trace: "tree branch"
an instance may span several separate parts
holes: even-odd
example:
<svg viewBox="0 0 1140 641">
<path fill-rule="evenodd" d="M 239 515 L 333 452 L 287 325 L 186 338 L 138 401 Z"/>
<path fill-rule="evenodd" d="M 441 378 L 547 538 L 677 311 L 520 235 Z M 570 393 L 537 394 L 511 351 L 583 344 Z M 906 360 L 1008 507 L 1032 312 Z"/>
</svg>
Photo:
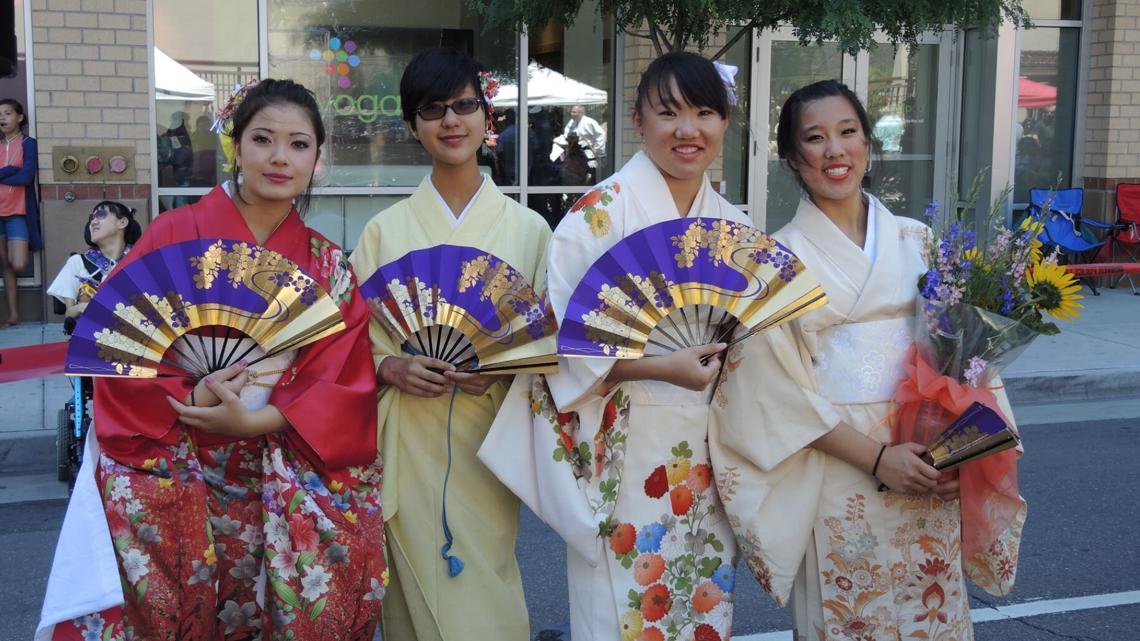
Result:
<svg viewBox="0 0 1140 641">
<path fill-rule="evenodd" d="M 715 61 L 720 59 L 725 54 L 745 35 L 758 25 L 757 21 L 753 20 L 747 25 L 741 28 L 739 32 L 734 36 L 709 59 Z"/>
</svg>

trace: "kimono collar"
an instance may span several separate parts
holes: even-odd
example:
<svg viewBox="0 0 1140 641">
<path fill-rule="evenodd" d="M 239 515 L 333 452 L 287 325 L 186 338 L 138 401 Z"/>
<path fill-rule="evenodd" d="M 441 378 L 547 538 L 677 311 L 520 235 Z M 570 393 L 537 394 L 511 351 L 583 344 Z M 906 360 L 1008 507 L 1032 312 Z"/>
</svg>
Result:
<svg viewBox="0 0 1140 641">
<path fill-rule="evenodd" d="M 224 238 L 243 241 L 256 245 L 257 241 L 237 206 L 222 186 L 217 186 L 209 192 L 193 206 L 199 238 Z M 298 239 L 307 244 L 308 240 L 308 230 L 294 206 L 262 246 L 288 256 L 296 252 Z M 203 234 L 203 226 L 210 231 Z"/>
<path fill-rule="evenodd" d="M 873 252 L 866 252 L 845 235 L 815 204 L 806 199 L 801 199 L 796 214 L 791 223 L 808 242 L 815 246 L 821 256 L 833 263 L 835 276 L 849 288 L 850 298 L 839 292 L 828 292 L 832 307 L 847 316 L 856 315 L 867 297 L 863 294 L 872 289 L 898 286 L 897 270 L 899 263 L 899 229 L 893 215 L 874 195 L 866 194 L 869 203 L 868 207 L 869 215 L 874 215 L 875 235 L 868 240 L 875 243 Z"/>
<path fill-rule="evenodd" d="M 496 225 L 504 221 L 501 212 L 506 199 L 491 179 L 485 179 L 483 185 L 469 204 L 463 219 L 456 224 L 455 216 L 445 206 L 437 195 L 428 175 L 423 179 L 408 201 L 410 207 L 415 213 L 414 219 L 421 227 L 432 245 L 451 244 L 474 246 L 483 241 Z"/>
<path fill-rule="evenodd" d="M 677 208 L 667 184 L 659 169 L 645 152 L 638 152 L 626 164 L 621 171 L 622 180 L 631 188 L 629 192 L 654 222 L 674 219 L 683 216 Z M 702 177 L 702 183 L 689 213 L 694 216 L 724 217 L 706 172 Z"/>
</svg>

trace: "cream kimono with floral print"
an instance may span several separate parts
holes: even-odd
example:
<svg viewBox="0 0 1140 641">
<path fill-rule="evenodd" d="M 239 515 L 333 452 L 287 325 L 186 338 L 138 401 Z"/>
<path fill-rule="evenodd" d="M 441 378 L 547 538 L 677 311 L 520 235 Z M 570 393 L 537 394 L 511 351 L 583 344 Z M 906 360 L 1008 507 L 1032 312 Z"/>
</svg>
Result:
<svg viewBox="0 0 1140 641">
<path fill-rule="evenodd" d="M 710 443 L 716 479 L 745 560 L 762 587 L 782 606 L 791 594 L 797 641 L 873 641 L 888 640 L 965 641 L 973 637 L 963 570 L 984 590 L 1005 594 L 1011 587 L 1024 511 L 1002 542 L 977 559 L 962 560 L 959 502 L 943 502 L 932 494 L 911 495 L 877 490 L 879 482 L 862 470 L 807 446 L 842 421 L 878 441 L 889 443 L 890 401 L 903 375 L 902 361 L 912 342 L 917 279 L 926 270 L 920 253 L 928 229 L 919 222 L 894 216 L 870 196 L 875 259 L 853 243 L 813 204 L 802 200 L 794 220 L 775 234 L 820 279 L 830 304 L 793 322 L 744 342 L 730 355 L 710 423 Z M 1006 416 L 1011 416 L 1004 392 L 996 392 Z"/>
<path fill-rule="evenodd" d="M 575 641 L 727 639 L 730 635 L 736 547 L 711 477 L 707 445 L 707 420 L 711 390 L 691 391 L 658 381 L 637 381 L 610 387 L 603 383 L 615 361 L 601 358 L 561 359 L 559 373 L 547 377 L 518 376 L 480 452 L 481 459 L 567 542 L 572 634 Z M 556 317 L 563 319 L 572 292 L 591 264 L 621 238 L 647 226 L 679 217 L 664 178 L 646 155 L 638 153 L 619 173 L 596 187 L 575 204 L 554 233 L 548 256 L 548 292 Z M 746 216 L 714 192 L 706 178 L 689 215 L 748 222 Z"/>
</svg>

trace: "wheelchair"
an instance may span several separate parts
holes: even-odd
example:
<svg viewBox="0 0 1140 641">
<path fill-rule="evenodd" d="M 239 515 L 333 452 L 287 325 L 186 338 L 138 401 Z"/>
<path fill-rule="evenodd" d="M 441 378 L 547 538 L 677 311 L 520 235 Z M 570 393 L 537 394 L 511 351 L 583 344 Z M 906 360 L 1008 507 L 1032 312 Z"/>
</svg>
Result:
<svg viewBox="0 0 1140 641">
<path fill-rule="evenodd" d="M 56 448 L 57 479 L 68 484 L 69 493 L 74 486 L 79 469 L 82 463 L 85 439 L 92 420 L 93 380 L 89 377 L 69 377 L 72 389 L 71 397 L 58 412 Z M 69 318 L 64 321 L 64 331 L 69 337 L 74 328 L 76 319 Z M 66 310 L 59 301 L 55 300 L 54 311 L 62 315 Z"/>
</svg>

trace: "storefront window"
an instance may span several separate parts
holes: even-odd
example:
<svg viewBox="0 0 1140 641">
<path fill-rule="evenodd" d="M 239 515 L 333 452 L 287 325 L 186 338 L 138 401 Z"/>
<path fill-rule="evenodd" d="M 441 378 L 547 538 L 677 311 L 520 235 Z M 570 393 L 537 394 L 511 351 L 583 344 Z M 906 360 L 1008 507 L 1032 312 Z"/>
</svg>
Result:
<svg viewBox="0 0 1140 641">
<path fill-rule="evenodd" d="M 1039 20 L 1057 19 L 1066 20 L 1080 20 L 1082 0 L 1023 0 L 1022 7 L 1032 19 Z"/>
<path fill-rule="evenodd" d="M 212 129 L 215 111 L 224 104 L 234 87 L 258 76 L 257 3 L 207 0 L 189 3 L 178 0 L 154 0 L 154 48 L 157 137 L 157 185 L 160 190 L 160 211 L 188 203 L 187 196 L 162 194 L 162 188 L 205 188 L 217 185 L 228 173 L 232 151 Z"/>
<path fill-rule="evenodd" d="M 798 206 L 801 190 L 795 176 L 782 160 L 778 158 L 776 137 L 781 109 L 788 97 L 799 88 L 820 80 L 842 78 L 843 56 L 837 45 L 803 46 L 797 41 L 772 41 L 769 88 L 768 165 L 766 219 L 765 228 L 770 231 L 778 230 L 792 219 Z"/>
<path fill-rule="evenodd" d="M 491 70 L 504 86 L 516 82 L 518 63 L 517 36 L 512 32 L 485 32 L 480 20 L 470 13 L 464 0 L 428 0 L 412 3 L 363 3 L 352 0 L 332 0 L 317 4 L 292 0 L 268 0 L 268 63 L 270 76 L 294 78 L 316 92 L 329 133 L 319 174 L 322 187 L 415 187 L 430 170 L 430 159 L 403 123 L 398 84 L 404 68 L 417 51 L 434 46 L 452 46 L 470 53 Z M 502 144 L 501 136 L 483 147 L 480 162 L 499 184 L 517 185 L 517 177 L 508 177 L 502 167 L 514 161 L 518 151 L 510 143 Z M 505 114 L 518 108 L 516 101 L 496 100 L 496 111 Z"/>
<path fill-rule="evenodd" d="M 735 205 L 747 205 L 751 136 L 748 126 L 749 120 L 751 89 L 752 39 L 750 34 L 745 34 L 724 54 L 721 62 L 736 69 L 732 93 L 735 97 L 736 103 L 725 138 L 723 146 L 723 162 L 721 174 L 719 178 L 719 190 L 723 196 Z M 731 28 L 726 33 L 726 41 L 737 35 L 739 28 Z"/>
<path fill-rule="evenodd" d="M 894 214 L 919 218 L 933 197 L 938 73 L 938 45 L 921 45 L 913 49 L 880 46 L 869 53 L 869 77 L 867 109 L 878 146 L 873 158 L 871 190 Z"/>
<path fill-rule="evenodd" d="M 1018 81 L 1018 105 L 1014 136 L 1016 143 L 1014 175 L 1014 200 L 1018 203 L 1027 203 L 1030 188 L 1068 187 L 1072 179 L 1073 143 L 1078 84 L 1079 28 L 1042 27 L 1024 30 L 1021 35 L 1020 74 Z"/>
</svg>

